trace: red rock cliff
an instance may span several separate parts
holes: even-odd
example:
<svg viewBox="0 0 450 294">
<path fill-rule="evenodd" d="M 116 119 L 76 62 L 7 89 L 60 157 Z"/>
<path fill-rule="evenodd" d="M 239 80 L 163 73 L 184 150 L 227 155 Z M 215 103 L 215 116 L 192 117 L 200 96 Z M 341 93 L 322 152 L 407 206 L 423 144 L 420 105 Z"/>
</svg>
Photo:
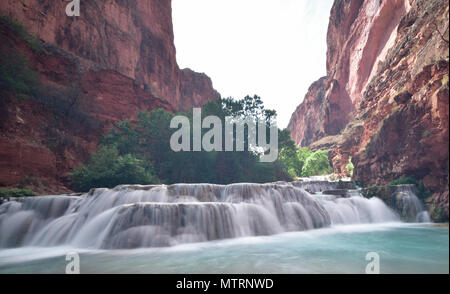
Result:
<svg viewBox="0 0 450 294">
<path fill-rule="evenodd" d="M 436 220 L 448 220 L 448 184 L 449 148 L 448 113 L 449 87 L 448 83 L 449 67 L 449 14 L 448 2 L 436 0 L 362 1 L 352 0 L 344 1 L 336 0 L 332 8 L 328 33 L 327 76 L 318 81 L 319 86 L 312 85 L 303 102 L 293 114 L 289 127 L 298 145 L 309 145 L 312 149 L 325 148 L 332 150 L 330 159 L 337 174 L 346 174 L 345 166 L 351 156 L 355 167 L 353 178 L 365 184 L 386 184 L 394 179 L 402 177 L 414 177 L 435 193 L 427 201 Z"/>
<path fill-rule="evenodd" d="M 9 16 L 31 33 L 44 42 L 42 51 L 36 52 L 21 38 L 5 25 L 0 26 L 2 55 L 6 52 L 18 52 L 29 57 L 30 66 L 40 74 L 40 79 L 45 83 L 66 90 L 76 86 L 78 92 L 75 112 L 72 108 L 70 114 L 54 114 L 45 103 L 17 99 L 7 92 L 1 90 L 0 147 L 0 186 L 12 186 L 33 184 L 38 191 L 55 192 L 65 190 L 67 172 L 81 162 L 86 160 L 91 152 L 95 150 L 98 138 L 113 122 L 127 118 L 133 118 L 139 110 L 150 110 L 161 107 L 171 111 L 186 110 L 221 96 L 213 89 L 211 80 L 204 74 L 199 74 L 188 69 L 180 70 L 176 61 L 170 0 L 122 1 L 115 0 L 99 1 L 81 1 L 80 17 L 69 17 L 65 15 L 66 1 L 43 0 L 2 0 L 0 4 L 0 16 Z"/>
<path fill-rule="evenodd" d="M 133 80 L 137 86 L 147 91 L 153 96 L 168 101 L 175 109 L 182 109 L 190 105 L 185 100 L 191 101 L 194 105 L 201 105 L 208 100 L 218 97 L 218 93 L 214 90 L 208 77 L 191 71 L 192 79 L 203 81 L 192 86 L 200 85 L 204 88 L 190 89 L 191 85 L 186 82 L 186 74 L 181 71 L 177 65 L 171 14 L 171 0 L 123 1 L 112 0 L 104 1 L 81 1 L 80 17 L 67 17 L 65 13 L 66 1 L 5 0 L 0 3 L 0 14 L 5 15 L 10 14 L 28 30 L 44 41 L 68 52 L 78 57 L 82 63 L 82 71 L 106 69 L 119 73 Z M 186 93 L 197 92 L 203 94 L 186 97 Z"/>
<path fill-rule="evenodd" d="M 392 0 L 386 1 L 372 0 L 368 1 L 356 0 L 336 0 L 332 8 L 327 37 L 327 77 L 321 79 L 314 83 L 312 87 L 305 96 L 303 104 L 314 104 L 319 106 L 312 108 L 300 105 L 293 115 L 288 127 L 298 145 L 307 146 L 316 140 L 328 135 L 337 135 L 352 118 L 352 111 L 359 108 L 363 91 L 368 82 L 377 70 L 378 65 L 385 57 L 387 51 L 395 40 L 398 24 L 409 8 L 408 0 Z M 320 88 L 320 92 L 315 91 Z"/>
</svg>

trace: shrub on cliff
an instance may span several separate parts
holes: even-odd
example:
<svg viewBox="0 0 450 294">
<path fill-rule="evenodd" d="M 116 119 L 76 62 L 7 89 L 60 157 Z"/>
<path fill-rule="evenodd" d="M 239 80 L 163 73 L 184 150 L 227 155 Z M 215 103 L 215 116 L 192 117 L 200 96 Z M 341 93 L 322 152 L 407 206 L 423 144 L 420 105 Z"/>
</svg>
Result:
<svg viewBox="0 0 450 294">
<path fill-rule="evenodd" d="M 15 33 L 16 36 L 27 43 L 34 52 L 39 53 L 42 49 L 42 42 L 35 36 L 27 31 L 23 25 L 14 20 L 12 16 L 8 15 L 9 16 L 0 16 L 0 25 L 6 27 Z"/>
<path fill-rule="evenodd" d="M 159 179 L 153 174 L 152 167 L 146 162 L 137 158 L 130 154 L 120 156 L 116 147 L 100 146 L 98 150 L 92 155 L 91 160 L 87 165 L 80 165 L 70 174 L 70 178 L 76 191 L 87 191 L 92 188 L 99 187 L 103 187 L 112 188 L 121 184 L 150 184 L 159 183 Z"/>
<path fill-rule="evenodd" d="M 13 92 L 17 97 L 22 98 L 28 95 L 33 95 L 37 93 L 41 85 L 38 74 L 29 67 L 27 57 L 16 52 L 3 52 L 0 58 L 0 89 Z"/>
<path fill-rule="evenodd" d="M 354 166 L 352 162 L 352 157 L 349 157 L 349 161 L 347 165 L 346 164 L 345 168 L 349 173 L 351 178 L 353 176 Z"/>
</svg>

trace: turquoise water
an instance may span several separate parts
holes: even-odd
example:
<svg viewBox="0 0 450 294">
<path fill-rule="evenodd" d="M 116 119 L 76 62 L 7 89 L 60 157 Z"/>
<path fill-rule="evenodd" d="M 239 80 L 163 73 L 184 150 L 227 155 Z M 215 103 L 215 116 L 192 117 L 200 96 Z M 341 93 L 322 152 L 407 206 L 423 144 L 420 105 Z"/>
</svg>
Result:
<svg viewBox="0 0 450 294">
<path fill-rule="evenodd" d="M 368 262 L 365 258 L 368 252 L 377 252 L 380 258 L 380 273 L 449 273 L 449 227 L 442 228 L 431 225 L 394 223 L 390 224 L 338 226 L 331 228 L 261 237 L 255 237 L 182 245 L 166 248 L 137 249 L 133 250 L 81 250 L 65 247 L 43 248 L 23 248 L 0 250 L 0 273 L 64 273 L 67 262 L 65 256 L 67 252 L 76 251 L 80 253 L 80 273 L 256 273 L 364 273 Z"/>
</svg>

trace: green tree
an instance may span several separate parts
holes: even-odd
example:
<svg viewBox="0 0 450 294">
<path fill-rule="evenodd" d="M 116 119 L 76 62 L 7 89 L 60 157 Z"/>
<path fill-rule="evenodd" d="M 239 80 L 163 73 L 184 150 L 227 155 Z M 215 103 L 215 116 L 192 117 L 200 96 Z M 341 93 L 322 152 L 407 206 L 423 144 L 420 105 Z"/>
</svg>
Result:
<svg viewBox="0 0 450 294">
<path fill-rule="evenodd" d="M 328 174 L 332 172 L 329 162 L 328 157 L 328 151 L 322 150 L 318 150 L 310 155 L 306 160 L 304 165 L 302 169 L 302 176 L 307 176 L 305 177 L 311 176 L 324 175 Z"/>
<path fill-rule="evenodd" d="M 101 139 L 101 143 L 105 145 L 111 146 L 115 146 L 120 154 L 138 154 L 139 152 L 138 148 L 140 143 L 141 135 L 135 130 L 133 125 L 130 120 L 126 119 L 125 121 L 119 122 L 115 124 L 115 128 L 111 130 L 108 134 Z"/>
<path fill-rule="evenodd" d="M 301 175 L 303 170 L 304 164 L 305 166 L 306 160 L 314 153 L 309 148 L 305 147 L 300 147 L 302 148 L 297 149 L 297 155 L 299 162 L 300 165 L 298 169 L 300 170 L 299 175 Z"/>
<path fill-rule="evenodd" d="M 121 184 L 148 184 L 159 183 L 158 178 L 152 174 L 152 168 L 150 164 L 141 160 L 130 154 L 120 156 L 116 147 L 110 147 L 101 145 L 96 152 L 92 154 L 90 162 L 86 165 L 83 164 L 78 167 L 70 174 L 70 178 L 74 187 L 78 191 L 87 191 L 92 188 L 97 187 L 104 187 L 111 188 Z"/>
<path fill-rule="evenodd" d="M 161 109 L 157 109 L 150 112 L 139 112 L 136 121 L 126 120 L 116 124 L 112 130 L 100 141 L 106 150 L 100 149 L 88 166 L 82 166 L 75 170 L 73 178 L 75 184 L 79 187 L 87 182 L 86 186 L 91 186 L 96 174 L 102 174 L 102 180 L 96 179 L 95 185 L 114 182 L 108 173 L 112 170 L 117 170 L 111 162 L 107 161 L 108 158 L 131 156 L 144 166 L 151 165 L 160 180 L 167 184 L 186 182 L 184 183 L 203 182 L 226 184 L 237 182 L 265 182 L 291 179 L 280 160 L 273 163 L 259 163 L 259 155 L 248 148 L 248 141 L 245 142 L 245 152 L 173 152 L 170 147 L 170 138 L 175 130 L 169 128 L 173 114 Z M 202 108 L 202 117 L 213 115 L 218 116 L 224 122 L 225 116 L 241 117 L 248 114 L 255 121 L 262 118 L 272 120 L 277 116 L 275 111 L 265 109 L 261 100 L 258 96 L 248 97 L 240 100 L 229 98 L 207 102 Z M 295 144 L 287 131 L 280 131 L 283 144 L 290 153 L 286 160 L 297 160 Z M 176 115 L 184 115 L 190 119 L 192 124 L 192 112 L 183 112 Z M 222 149 L 224 149 L 225 139 L 223 136 L 222 143 Z M 223 122 L 222 127 L 223 135 L 225 126 Z M 118 151 L 115 156 L 112 150 Z M 289 164 L 297 166 L 294 162 Z"/>
<path fill-rule="evenodd" d="M 292 178 L 297 177 L 301 175 L 303 163 L 300 161 L 298 155 L 297 157 L 298 150 L 295 143 L 291 138 L 289 130 L 285 129 L 279 132 L 279 146 L 280 150 L 279 155 L 279 161 L 281 161 L 281 165 L 283 170 Z"/>
</svg>

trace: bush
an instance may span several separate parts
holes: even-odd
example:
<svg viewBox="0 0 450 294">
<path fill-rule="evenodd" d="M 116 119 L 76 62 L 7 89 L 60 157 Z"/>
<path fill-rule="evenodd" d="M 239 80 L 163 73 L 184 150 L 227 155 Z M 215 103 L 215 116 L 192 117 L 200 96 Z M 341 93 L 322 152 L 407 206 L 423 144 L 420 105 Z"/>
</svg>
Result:
<svg viewBox="0 0 450 294">
<path fill-rule="evenodd" d="M 32 191 L 28 189 L 0 189 L 0 198 L 18 197 L 35 196 L 36 194 Z"/>
<path fill-rule="evenodd" d="M 27 43 L 34 52 L 39 53 L 43 48 L 42 42 L 32 34 L 28 33 L 24 26 L 13 19 L 11 15 L 7 16 L 0 16 L 0 24 L 7 27 L 8 28 L 15 33 L 17 37 L 18 37 Z"/>
<path fill-rule="evenodd" d="M 401 178 L 394 180 L 389 183 L 390 186 L 398 185 L 402 185 L 411 184 L 418 185 L 419 183 L 416 179 L 409 177 L 405 177 Z"/>
<path fill-rule="evenodd" d="M 351 177 L 353 176 L 354 166 L 352 162 L 352 158 L 350 157 L 349 157 L 349 161 L 345 168 L 349 173 Z"/>
<path fill-rule="evenodd" d="M 10 91 L 20 98 L 29 95 L 37 95 L 41 86 L 38 74 L 29 67 L 27 57 L 17 52 L 7 52 L 2 54 L 0 61 L 0 89 Z"/>
<path fill-rule="evenodd" d="M 86 165 L 81 165 L 72 172 L 69 176 L 76 191 L 87 191 L 92 188 L 99 187 L 113 188 L 118 185 L 125 184 L 150 184 L 159 183 L 159 179 L 153 175 L 152 167 L 146 162 L 141 160 L 130 154 L 119 156 L 118 150 L 114 147 L 100 146 L 98 150 L 92 155 L 90 163 Z"/>
</svg>

